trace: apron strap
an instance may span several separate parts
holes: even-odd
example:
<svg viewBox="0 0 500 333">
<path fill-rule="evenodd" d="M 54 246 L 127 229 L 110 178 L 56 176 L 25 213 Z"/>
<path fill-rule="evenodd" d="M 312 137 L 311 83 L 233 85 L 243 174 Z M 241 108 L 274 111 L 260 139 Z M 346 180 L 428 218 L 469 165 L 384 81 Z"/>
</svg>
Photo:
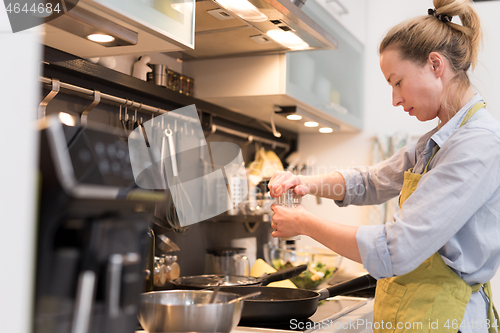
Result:
<svg viewBox="0 0 500 333">
<path fill-rule="evenodd" d="M 489 300 L 487 318 L 490 322 L 490 326 L 487 333 L 498 333 L 497 325 L 500 325 L 500 321 L 498 313 L 493 303 L 491 286 L 489 282 L 482 284 L 478 284 L 471 286 L 472 290 L 472 293 L 476 293 L 480 291 L 482 287 L 484 287 L 484 291 Z"/>
<path fill-rule="evenodd" d="M 480 103 L 478 102 L 468 111 L 462 122 L 460 126 L 461 127 L 479 110 L 485 107 L 487 103 Z M 431 157 L 425 167 L 423 174 L 427 173 L 430 163 L 440 148 L 441 147 L 437 146 L 436 147 Z"/>
<path fill-rule="evenodd" d="M 487 318 L 489 319 L 490 323 L 490 327 L 488 331 L 490 333 L 498 333 L 498 327 L 496 326 L 500 324 L 499 316 L 497 311 L 493 303 L 492 294 L 492 292 L 490 282 L 488 282 L 484 284 L 484 291 L 486 295 L 489 299 L 488 311 Z M 492 327 L 495 326 L 497 327 Z"/>
</svg>

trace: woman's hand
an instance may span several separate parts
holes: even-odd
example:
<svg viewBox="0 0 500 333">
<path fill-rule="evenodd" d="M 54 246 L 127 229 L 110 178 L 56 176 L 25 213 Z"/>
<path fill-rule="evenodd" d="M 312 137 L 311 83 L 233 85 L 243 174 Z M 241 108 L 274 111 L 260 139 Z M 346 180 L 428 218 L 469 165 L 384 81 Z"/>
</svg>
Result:
<svg viewBox="0 0 500 333">
<path fill-rule="evenodd" d="M 306 226 L 306 221 L 310 213 L 307 211 L 303 205 L 298 205 L 293 208 L 275 204 L 270 206 L 274 213 L 272 220 L 271 227 L 275 230 L 271 233 L 273 237 L 287 238 L 303 234 L 305 234 L 304 226 Z"/>
<path fill-rule="evenodd" d="M 303 205 L 299 205 L 293 208 L 274 204 L 271 207 L 274 213 L 272 219 L 271 226 L 274 230 L 271 235 L 276 238 L 287 238 L 302 235 L 308 236 L 343 256 L 355 261 L 361 263 L 361 256 L 357 244 L 356 235 L 358 227 L 339 224 L 319 217 L 307 211 Z"/>
<path fill-rule="evenodd" d="M 290 188 L 295 188 L 295 192 L 300 195 L 303 196 L 309 193 L 309 190 L 305 183 L 301 180 L 300 176 L 298 176 L 288 171 L 279 171 L 274 174 L 271 179 L 268 185 L 270 192 L 271 197 L 278 197 Z"/>
</svg>

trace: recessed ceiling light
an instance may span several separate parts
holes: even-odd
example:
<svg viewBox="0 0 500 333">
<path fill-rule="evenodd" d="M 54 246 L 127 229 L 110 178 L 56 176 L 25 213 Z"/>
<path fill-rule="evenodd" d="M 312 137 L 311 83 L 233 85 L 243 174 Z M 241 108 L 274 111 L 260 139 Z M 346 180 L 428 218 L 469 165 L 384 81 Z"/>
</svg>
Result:
<svg viewBox="0 0 500 333">
<path fill-rule="evenodd" d="M 319 132 L 322 133 L 332 133 L 333 131 L 333 129 L 329 127 L 323 127 L 319 129 Z"/>
<path fill-rule="evenodd" d="M 90 34 L 92 35 L 88 35 L 87 38 L 88 39 L 95 42 L 101 43 L 105 43 L 114 41 L 115 39 L 113 36 L 105 34 Z"/>
<path fill-rule="evenodd" d="M 302 118 L 302 116 L 297 114 L 290 114 L 286 116 L 287 119 L 292 120 L 301 120 Z"/>
<path fill-rule="evenodd" d="M 304 126 L 309 127 L 317 127 L 319 124 L 317 122 L 311 121 L 307 121 L 309 122 L 305 122 L 304 125 Z"/>
</svg>

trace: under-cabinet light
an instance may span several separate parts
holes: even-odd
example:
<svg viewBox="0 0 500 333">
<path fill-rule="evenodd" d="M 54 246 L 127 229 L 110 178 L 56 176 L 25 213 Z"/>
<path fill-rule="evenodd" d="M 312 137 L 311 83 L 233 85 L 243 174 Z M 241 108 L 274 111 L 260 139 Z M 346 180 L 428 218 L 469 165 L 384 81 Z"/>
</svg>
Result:
<svg viewBox="0 0 500 333">
<path fill-rule="evenodd" d="M 106 43 L 114 41 L 115 39 L 113 36 L 105 34 L 101 34 L 97 33 L 95 34 L 91 34 L 87 36 L 87 40 L 88 39 L 95 42 L 102 43 Z"/>
<path fill-rule="evenodd" d="M 278 43 L 279 43 L 288 48 L 294 50 L 301 50 L 308 49 L 310 46 L 294 33 L 291 31 L 285 31 L 281 29 L 274 29 L 267 31 L 267 35 Z"/>
<path fill-rule="evenodd" d="M 75 119 L 69 114 L 64 112 L 60 112 L 58 115 L 60 121 L 64 124 L 68 126 L 75 126 Z"/>
<path fill-rule="evenodd" d="M 333 131 L 333 129 L 329 127 L 323 127 L 319 129 L 319 132 L 322 133 L 332 133 Z"/>
<path fill-rule="evenodd" d="M 304 126 L 309 127 L 317 127 L 319 125 L 318 122 L 312 121 L 308 121 L 304 123 Z"/>
<path fill-rule="evenodd" d="M 256 7 L 247 0 L 214 0 L 228 10 L 230 10 L 241 18 L 247 21 L 256 22 L 261 22 L 265 21 L 269 18 Z"/>
<path fill-rule="evenodd" d="M 285 117 L 289 120 L 293 120 L 293 121 L 297 120 L 301 120 L 302 118 L 302 116 L 297 114 L 290 114 Z"/>
</svg>

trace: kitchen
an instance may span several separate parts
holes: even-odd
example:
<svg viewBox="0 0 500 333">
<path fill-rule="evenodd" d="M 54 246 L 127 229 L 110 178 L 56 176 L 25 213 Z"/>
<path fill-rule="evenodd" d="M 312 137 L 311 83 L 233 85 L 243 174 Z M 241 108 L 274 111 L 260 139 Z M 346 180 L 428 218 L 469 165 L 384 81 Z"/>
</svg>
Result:
<svg viewBox="0 0 500 333">
<path fill-rule="evenodd" d="M 30 125 L 36 117 L 33 111 L 41 101 L 39 75 L 43 53 L 39 46 L 43 37 L 40 31 L 28 31 L 12 34 L 6 14 L 2 11 L 2 71 L 3 77 L 1 90 L 5 109 L 13 110 L 5 113 L 5 124 L 20 124 L 24 126 L 6 126 L 1 132 L 2 140 L 7 143 L 15 139 L 16 145 L 3 145 L 4 161 L 17 161 L 2 164 L 2 185 L 1 210 L 4 215 L 2 226 L 2 260 L 7 273 L 2 274 L 2 313 L 2 318 L 7 331 L 28 332 L 32 324 L 25 318 L 31 309 L 34 266 L 35 215 L 36 197 L 34 168 L 37 164 L 36 136 Z M 309 158 L 316 168 L 336 166 L 342 168 L 372 163 L 373 137 L 395 136 L 397 129 L 414 136 L 422 134 L 434 127 L 436 123 L 419 123 L 390 105 L 391 91 L 380 72 L 377 46 L 387 29 L 405 18 L 423 14 L 422 9 L 432 7 L 432 1 L 371 1 L 343 1 L 349 12 L 355 13 L 355 19 L 337 16 L 340 25 L 350 31 L 353 44 L 362 45 L 364 54 L 361 62 L 364 72 L 358 95 L 363 102 L 362 130 L 349 133 L 315 134 L 298 134 L 298 150 L 305 159 Z M 472 79 L 487 101 L 491 110 L 496 110 L 500 104 L 496 92 L 499 86 L 497 77 L 500 72 L 496 58 L 499 42 L 494 32 L 498 30 L 495 14 L 499 8 L 499 2 L 493 1 L 476 2 L 475 6 L 485 25 L 485 42 L 480 65 Z M 304 198 L 304 204 L 313 212 L 326 218 L 354 225 L 368 224 L 372 211 L 368 208 L 352 207 L 340 209 L 330 202 L 323 200 L 320 205 L 316 204 L 316 198 Z M 360 270 L 359 266 L 344 259 L 343 264 L 354 272 Z M 298 242 L 302 245 L 318 245 L 304 237 Z M 348 84 L 351 77 L 341 77 L 338 82 Z M 356 76 L 359 67 L 346 65 Z M 493 281 L 493 291 L 497 288 L 500 278 Z M 195 81 L 195 95 L 198 87 L 194 71 Z M 500 115 L 492 111 L 497 120 Z M 19 239 L 10 235 L 20 235 Z"/>
</svg>

